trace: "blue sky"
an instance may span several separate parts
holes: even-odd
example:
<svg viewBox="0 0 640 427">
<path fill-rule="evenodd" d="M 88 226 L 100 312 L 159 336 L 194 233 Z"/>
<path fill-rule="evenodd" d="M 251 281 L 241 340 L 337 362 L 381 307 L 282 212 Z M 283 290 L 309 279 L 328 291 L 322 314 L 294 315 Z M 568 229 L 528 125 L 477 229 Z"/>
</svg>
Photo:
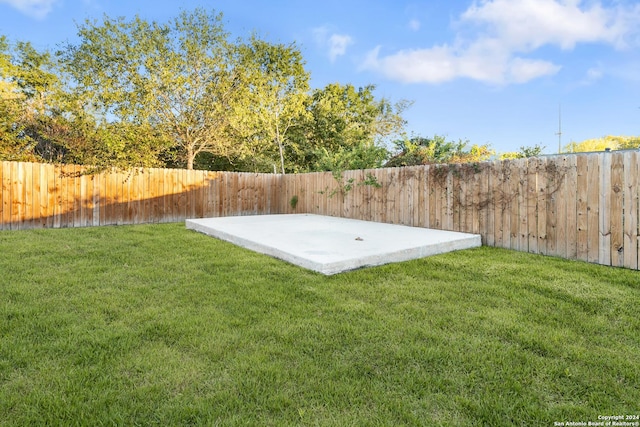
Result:
<svg viewBox="0 0 640 427">
<path fill-rule="evenodd" d="M 75 40 L 77 23 L 104 15 L 133 17 L 136 13 L 148 20 L 165 21 L 186 10 L 202 7 L 224 13 L 225 28 L 235 37 L 245 37 L 254 32 L 271 42 L 296 43 L 303 53 L 315 88 L 334 82 L 359 86 L 376 84 L 376 94 L 394 100 L 407 99 L 415 102 L 406 113 L 409 133 L 422 136 L 445 135 L 451 139 L 466 139 L 475 144 L 490 144 L 497 152 L 516 151 L 520 146 L 545 145 L 547 154 L 557 151 L 559 106 L 562 110 L 562 144 L 610 135 L 640 135 L 640 2 L 628 0 L 452 0 L 447 1 L 355 0 L 296 1 L 292 0 L 226 0 L 212 1 L 190 0 L 0 0 L 0 32 L 13 41 L 30 41 L 38 48 L 55 48 L 61 42 Z"/>
</svg>

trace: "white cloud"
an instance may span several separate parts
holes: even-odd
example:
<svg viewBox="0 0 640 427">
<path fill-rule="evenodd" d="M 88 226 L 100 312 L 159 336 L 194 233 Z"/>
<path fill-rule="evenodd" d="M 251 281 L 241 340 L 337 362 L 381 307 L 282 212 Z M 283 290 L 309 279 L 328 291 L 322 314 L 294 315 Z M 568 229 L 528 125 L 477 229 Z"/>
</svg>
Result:
<svg viewBox="0 0 640 427">
<path fill-rule="evenodd" d="M 601 67 L 595 67 L 587 70 L 585 78 L 579 83 L 582 85 L 590 85 L 594 83 L 604 77 L 604 72 Z"/>
<path fill-rule="evenodd" d="M 433 84 L 442 83 L 459 78 L 467 78 L 491 84 L 523 83 L 536 78 L 557 73 L 560 67 L 550 62 L 546 61 L 496 55 L 486 56 L 467 51 L 461 53 L 448 46 L 439 46 L 428 49 L 401 51 L 395 54 L 379 58 L 379 47 L 370 52 L 363 67 L 367 69 L 375 69 L 392 79 L 407 83 L 428 83 Z"/>
<path fill-rule="evenodd" d="M 625 8 L 621 6 L 605 8 L 598 2 L 592 3 L 587 7 L 581 7 L 582 0 L 481 0 L 478 5 L 477 1 L 462 15 L 461 20 L 485 25 L 488 31 L 493 33 L 508 45 L 521 49 L 535 49 L 546 44 L 557 45 L 564 49 L 572 49 L 577 43 L 594 42 L 605 42 L 619 47 L 625 44 L 625 38 L 633 29 L 633 22 L 637 23 L 640 18 L 640 9 L 639 5 Z"/>
<path fill-rule="evenodd" d="M 525 57 L 543 46 L 549 45 L 568 50 L 581 43 L 604 43 L 620 49 L 634 43 L 640 31 L 640 3 L 629 7 L 619 3 L 608 8 L 603 7 L 601 3 L 592 1 L 583 7 L 581 0 L 477 0 L 461 15 L 457 27 L 462 29 L 453 43 L 419 49 L 403 50 L 381 57 L 380 46 L 370 52 L 361 68 L 379 71 L 391 79 L 409 83 L 440 83 L 460 78 L 467 78 L 493 84 L 524 83 L 537 78 L 555 74 L 562 68 L 558 65 L 545 60 Z"/>
<path fill-rule="evenodd" d="M 350 35 L 333 33 L 326 27 L 318 27 L 313 30 L 314 36 L 317 44 L 322 48 L 327 50 L 327 53 L 331 62 L 335 61 L 337 57 L 345 55 L 348 47 L 354 43 L 353 39 Z"/>
<path fill-rule="evenodd" d="M 332 62 L 339 56 L 344 55 L 348 46 L 354 43 L 351 37 L 347 35 L 332 34 L 329 39 L 329 57 Z"/>
<path fill-rule="evenodd" d="M 54 4 L 57 0 L 0 0 L 0 3 L 5 3 L 17 9 L 23 13 L 27 15 L 36 19 L 43 19 L 50 13 L 52 9 Z"/>
<path fill-rule="evenodd" d="M 418 31 L 421 27 L 421 23 L 420 21 L 416 19 L 412 19 L 409 23 L 409 28 L 414 31 Z"/>
</svg>

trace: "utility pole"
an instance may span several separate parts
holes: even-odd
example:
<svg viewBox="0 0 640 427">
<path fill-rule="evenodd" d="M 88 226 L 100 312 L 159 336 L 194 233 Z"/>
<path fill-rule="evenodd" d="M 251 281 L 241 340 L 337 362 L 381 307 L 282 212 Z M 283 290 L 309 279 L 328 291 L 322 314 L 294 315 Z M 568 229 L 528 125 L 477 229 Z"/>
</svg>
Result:
<svg viewBox="0 0 640 427">
<path fill-rule="evenodd" d="M 561 117 L 561 104 L 559 104 L 558 126 L 558 132 L 555 134 L 558 135 L 559 140 L 558 145 L 558 154 L 560 154 L 562 150 L 562 136 Z"/>
</svg>

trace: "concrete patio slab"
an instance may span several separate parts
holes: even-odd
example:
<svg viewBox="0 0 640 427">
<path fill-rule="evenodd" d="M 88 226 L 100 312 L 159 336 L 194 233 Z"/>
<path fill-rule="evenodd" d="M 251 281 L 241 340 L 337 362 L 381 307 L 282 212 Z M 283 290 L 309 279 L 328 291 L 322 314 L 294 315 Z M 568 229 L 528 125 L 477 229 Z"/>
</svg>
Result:
<svg viewBox="0 0 640 427">
<path fill-rule="evenodd" d="M 405 261 L 462 249 L 481 246 L 480 235 L 446 231 L 308 214 L 241 216 L 186 220 L 186 228 L 200 232 L 326 275 L 330 275 L 363 267 Z"/>
</svg>

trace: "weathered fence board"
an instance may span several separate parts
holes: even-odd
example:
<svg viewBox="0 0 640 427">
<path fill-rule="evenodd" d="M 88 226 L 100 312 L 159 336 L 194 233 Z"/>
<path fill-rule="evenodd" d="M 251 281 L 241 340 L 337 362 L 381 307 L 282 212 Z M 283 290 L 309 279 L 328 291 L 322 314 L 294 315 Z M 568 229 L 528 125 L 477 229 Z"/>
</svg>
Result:
<svg viewBox="0 0 640 427">
<path fill-rule="evenodd" d="M 198 171 L 136 168 L 130 171 L 107 170 L 97 174 L 88 174 L 81 166 L 6 162 L 0 162 L 0 230 L 96 226 L 103 225 L 174 222 L 193 217 L 288 213 L 313 213 L 416 226 L 476 233 L 481 234 L 483 244 L 633 269 L 640 269 L 640 151 L 580 154 L 491 162 L 469 165 L 433 165 L 343 172 L 341 179 L 330 172 L 290 175 Z"/>
</svg>

